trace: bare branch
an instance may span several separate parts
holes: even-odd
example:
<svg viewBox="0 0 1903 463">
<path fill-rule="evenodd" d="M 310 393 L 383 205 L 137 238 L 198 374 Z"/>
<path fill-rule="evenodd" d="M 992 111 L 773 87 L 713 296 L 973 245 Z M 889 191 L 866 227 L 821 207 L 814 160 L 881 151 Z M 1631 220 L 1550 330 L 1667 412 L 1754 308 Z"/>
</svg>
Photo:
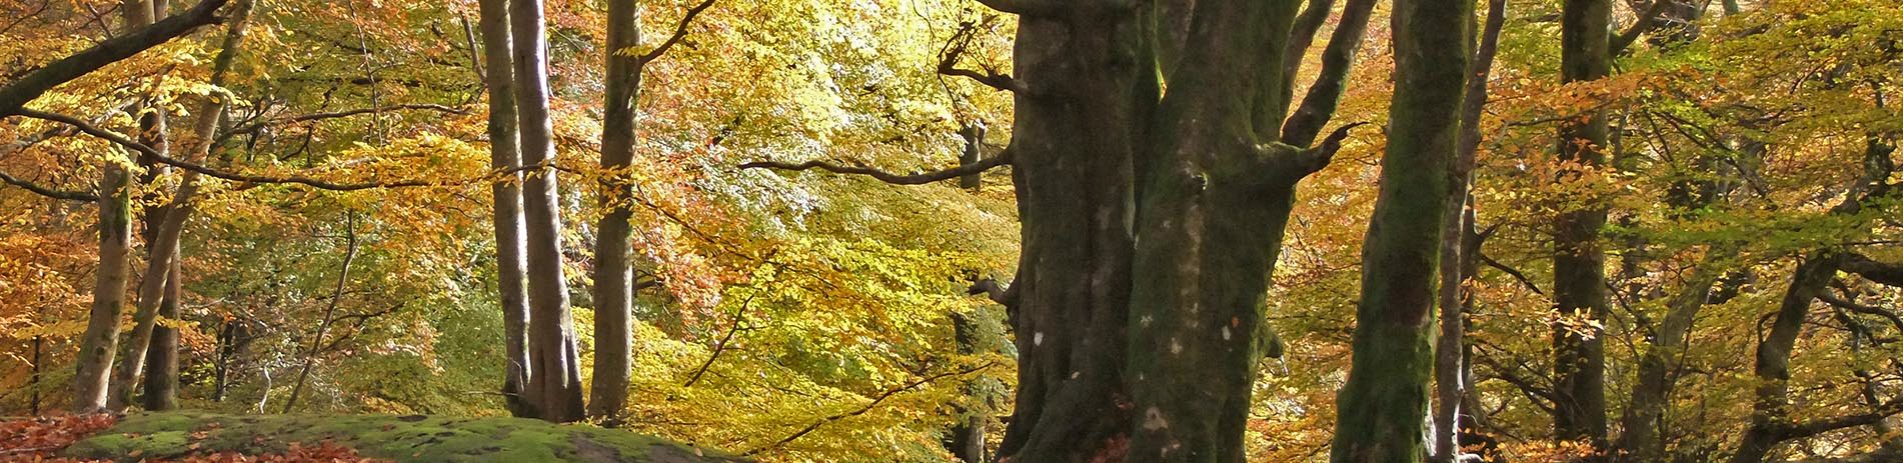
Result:
<svg viewBox="0 0 1903 463">
<path fill-rule="evenodd" d="M 964 22 L 961 27 L 948 41 L 941 51 L 941 59 L 937 67 L 937 72 L 944 75 L 970 78 L 983 85 L 1000 90 L 1023 93 L 1027 91 L 1027 86 L 1022 82 L 988 67 L 981 71 L 957 68 L 956 65 L 962 55 L 966 50 L 976 31 L 976 23 Z"/>
<path fill-rule="evenodd" d="M 677 26 L 673 34 L 665 41 L 654 49 L 639 57 L 638 64 L 644 65 L 660 58 L 671 48 L 684 39 L 688 32 L 688 28 L 696 16 L 714 4 L 716 0 L 703 0 L 702 2 L 689 9 Z"/>
<path fill-rule="evenodd" d="M 1879 316 L 1888 319 L 1899 331 L 1903 333 L 1903 316 L 1894 311 L 1878 307 L 1860 304 L 1845 299 L 1839 298 L 1826 292 L 1819 292 L 1818 299 L 1833 306 L 1845 309 L 1856 313 Z"/>
<path fill-rule="evenodd" d="M 1369 124 L 1365 121 L 1352 123 L 1339 127 L 1323 140 L 1318 146 L 1301 152 L 1298 160 L 1309 173 L 1317 172 L 1324 168 L 1332 162 L 1332 158 L 1339 150 L 1343 141 L 1349 136 L 1351 130 L 1356 127 Z"/>
<path fill-rule="evenodd" d="M 943 170 L 906 175 L 895 174 L 867 167 L 843 166 L 822 161 L 812 161 L 796 164 L 768 161 L 751 162 L 739 165 L 740 169 L 767 168 L 780 170 L 801 171 L 815 168 L 841 174 L 866 175 L 886 183 L 901 185 L 916 185 L 951 179 L 982 172 L 1001 165 L 1010 164 L 1012 156 L 1010 150 L 979 162 Z"/>
<path fill-rule="evenodd" d="M 233 129 L 218 137 L 220 141 L 238 135 L 253 133 L 269 126 L 291 123 L 297 123 L 348 117 L 357 115 L 379 113 L 401 110 L 430 110 L 453 114 L 467 114 L 466 110 L 445 105 L 424 103 L 412 103 L 369 108 L 360 108 L 340 111 L 317 113 L 286 117 L 257 122 Z"/>
<path fill-rule="evenodd" d="M 1526 288 L 1537 294 L 1544 295 L 1546 294 L 1539 288 L 1523 273 L 1484 254 L 1478 254 L 1478 257 L 1487 265 L 1497 269 L 1513 277 Z"/>
<path fill-rule="evenodd" d="M 29 191 L 40 195 L 55 199 L 77 201 L 95 201 L 99 198 L 91 193 L 59 190 L 46 187 L 15 177 L 4 172 L 0 172 L 0 181 Z"/>
<path fill-rule="evenodd" d="M 1615 56 L 1623 54 L 1630 44 L 1636 41 L 1639 36 L 1655 28 L 1662 23 L 1666 12 L 1666 8 L 1680 0 L 1654 0 L 1650 6 L 1638 17 L 1637 21 L 1613 39 L 1611 46 L 1611 54 Z"/>
</svg>

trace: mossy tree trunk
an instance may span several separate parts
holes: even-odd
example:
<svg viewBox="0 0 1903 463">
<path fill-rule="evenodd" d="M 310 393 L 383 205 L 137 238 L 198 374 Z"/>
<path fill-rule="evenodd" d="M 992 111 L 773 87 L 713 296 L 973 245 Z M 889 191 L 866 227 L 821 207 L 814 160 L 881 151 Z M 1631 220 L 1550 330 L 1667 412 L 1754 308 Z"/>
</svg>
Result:
<svg viewBox="0 0 1903 463">
<path fill-rule="evenodd" d="M 1433 370 L 1432 317 L 1444 211 L 1452 206 L 1450 188 L 1465 182 L 1453 180 L 1463 90 L 1468 70 L 1472 3 L 1464 0 L 1399 0 L 1392 16 L 1396 63 L 1394 92 L 1378 197 L 1364 247 L 1361 294 L 1353 340 L 1353 356 L 1347 382 L 1337 396 L 1338 415 L 1331 462 L 1419 462 L 1426 453 L 1421 428 L 1428 405 L 1428 381 Z"/>
<path fill-rule="evenodd" d="M 502 393 L 510 413 L 519 417 L 531 416 L 523 393 L 528 382 L 530 363 L 527 346 L 529 314 L 525 284 L 526 267 L 521 185 L 523 177 L 519 171 L 522 165 L 517 136 L 519 122 L 515 104 L 511 34 L 507 0 L 479 0 L 479 22 L 484 48 L 484 82 L 488 95 L 489 112 L 487 130 L 490 140 L 491 167 L 504 173 L 492 186 L 498 288 L 503 317 L 506 364 Z"/>
<path fill-rule="evenodd" d="M 1011 311 L 1020 357 L 1017 405 L 998 454 L 1012 462 L 1083 462 L 1140 458 L 1146 461 L 1242 461 L 1242 428 L 1263 336 L 1261 306 L 1298 180 L 1326 164 L 1339 135 L 1313 149 L 1278 142 L 1290 103 L 1285 54 L 1306 51 L 1289 38 L 1316 30 L 1291 31 L 1300 0 L 1131 3 L 1119 1 L 984 0 L 985 5 L 1020 16 L 1014 76 L 1005 76 L 1018 104 L 1010 147 L 1024 241 L 1017 278 L 1004 299 Z M 1346 17 L 1328 53 L 1350 60 L 1364 23 Z M 1304 102 L 1317 131 L 1331 117 L 1337 92 L 1320 92 Z M 1170 96 L 1161 96 L 1159 77 L 1169 82 Z"/>
<path fill-rule="evenodd" d="M 1607 426 L 1605 387 L 1605 354 L 1603 330 L 1576 325 L 1556 325 L 1553 336 L 1555 401 L 1553 415 L 1558 440 L 1584 441 L 1596 449 L 1606 448 Z M 1554 223 L 1554 300 L 1561 315 L 1600 321 L 1608 316 L 1604 251 L 1599 236 L 1608 216 L 1607 207 L 1583 203 L 1561 213 Z M 1606 77 L 1610 70 L 1610 0 L 1565 0 L 1562 9 L 1562 81 L 1570 83 L 1596 80 Z M 1559 131 L 1559 159 L 1581 169 L 1595 169 L 1604 165 L 1608 134 L 1607 115 L 1603 109 L 1595 109 L 1561 123 Z"/>
<path fill-rule="evenodd" d="M 1020 15 L 1015 54 L 1015 77 L 1025 87 L 1017 92 L 1013 136 L 1009 146 L 1022 226 L 1022 251 L 1017 275 L 1007 298 L 1020 358 L 1016 406 L 997 454 L 1013 462 L 1081 462 L 1120 456 L 1128 440 L 1129 398 L 1124 390 L 1125 328 L 1128 312 L 1135 164 L 1141 148 L 1140 130 L 1155 99 L 1155 83 L 1148 73 L 1150 60 L 1140 11 L 1113 1 L 1057 2 L 1026 0 L 986 3 Z"/>
</svg>

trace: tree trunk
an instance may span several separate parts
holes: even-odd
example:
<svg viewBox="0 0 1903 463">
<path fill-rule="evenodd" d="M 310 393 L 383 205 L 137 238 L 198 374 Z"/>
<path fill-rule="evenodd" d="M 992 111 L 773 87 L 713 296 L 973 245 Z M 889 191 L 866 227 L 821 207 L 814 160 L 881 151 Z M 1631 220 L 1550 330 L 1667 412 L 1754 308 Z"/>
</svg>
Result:
<svg viewBox="0 0 1903 463">
<path fill-rule="evenodd" d="M 72 409 L 76 414 L 105 410 L 109 404 L 110 377 L 116 354 L 130 268 L 129 257 L 131 249 L 131 176 L 122 163 L 108 162 L 102 167 L 102 179 L 99 185 L 99 264 L 93 289 L 94 297 L 76 364 L 75 393 Z M 149 5 L 143 7 L 137 2 L 128 2 L 123 8 L 124 29 L 131 31 L 152 23 Z M 147 119 L 141 116 L 142 126 Z"/>
<path fill-rule="evenodd" d="M 1604 332 L 1600 328 L 1554 326 L 1555 437 L 1562 440 L 1583 441 L 1596 449 L 1606 448 L 1607 432 Z M 1561 213 L 1554 224 L 1554 297 L 1559 313 L 1602 322 L 1607 316 L 1605 257 L 1599 235 L 1607 220 L 1606 206 L 1586 205 Z M 1610 70 L 1610 5 L 1608 0 L 1565 0 L 1562 10 L 1562 80 L 1569 83 L 1595 80 L 1606 77 Z M 1603 149 L 1609 137 L 1605 110 L 1597 109 L 1562 123 L 1559 130 L 1559 159 L 1587 170 L 1604 165 Z"/>
<path fill-rule="evenodd" d="M 141 404 L 145 409 L 153 411 L 171 410 L 178 408 L 179 354 L 179 331 L 175 328 L 160 325 L 155 327 L 151 346 L 145 359 L 147 372 L 143 382 Z M 165 277 L 166 285 L 158 311 L 158 316 L 165 320 L 181 320 L 179 308 L 182 291 L 180 264 L 175 257 Z"/>
<path fill-rule="evenodd" d="M 1468 73 L 1472 3 L 1459 0 L 1402 0 L 1392 15 L 1396 62 L 1395 87 L 1378 197 L 1363 253 L 1362 287 L 1353 344 L 1354 353 L 1348 378 L 1337 398 L 1338 417 L 1331 462 L 1419 462 L 1426 451 L 1420 427 L 1429 404 L 1427 385 L 1434 368 L 1431 313 L 1435 303 L 1435 279 L 1446 210 L 1459 203 L 1452 192 L 1464 189 L 1465 174 L 1452 169 L 1459 146 L 1459 122 L 1463 117 L 1462 97 Z"/>
<path fill-rule="evenodd" d="M 1456 158 L 1450 177 L 1453 184 L 1446 195 L 1449 206 L 1443 211 L 1439 292 L 1439 336 L 1436 342 L 1434 432 L 1430 455 L 1434 462 L 1451 463 L 1460 452 L 1458 438 L 1460 423 L 1458 418 L 1467 387 L 1464 307 L 1466 281 L 1472 277 L 1467 250 L 1467 235 L 1474 226 L 1470 190 L 1477 151 L 1482 139 L 1479 124 L 1487 97 L 1488 79 L 1504 20 L 1506 0 L 1489 0 L 1487 21 L 1468 71 L 1465 94 L 1461 103 L 1459 135 Z"/>
<path fill-rule="evenodd" d="M 531 311 L 529 330 L 530 377 L 525 391 L 538 417 L 552 422 L 567 422 L 582 419 L 583 401 L 575 336 L 562 263 L 559 189 L 552 164 L 555 153 L 550 119 L 545 27 L 542 0 L 510 0 L 512 54 L 521 156 L 525 165 L 538 166 L 526 172 L 523 193 L 525 224 L 528 302 Z"/>
<path fill-rule="evenodd" d="M 518 122 L 515 101 L 508 0 L 479 0 L 479 25 L 484 46 L 484 82 L 489 98 L 488 134 L 490 138 L 491 168 L 504 173 L 492 186 L 499 300 L 502 308 L 506 357 L 504 384 L 501 391 L 508 409 L 516 416 L 525 417 L 533 415 L 527 403 L 533 401 L 522 395 L 530 374 L 527 341 L 528 322 L 530 317 L 525 286 L 526 261 L 523 253 L 524 237 L 521 161 L 517 136 Z"/>
<path fill-rule="evenodd" d="M 1812 303 L 1836 274 L 1840 258 L 1827 250 L 1808 254 L 1794 272 L 1791 283 L 1779 306 L 1769 332 L 1757 346 L 1754 374 L 1759 383 L 1756 389 L 1756 402 L 1749 426 L 1730 462 L 1735 463 L 1760 463 L 1776 445 L 1786 439 L 1783 431 L 1789 419 L 1789 403 L 1790 357 Z"/>
<path fill-rule="evenodd" d="M 982 147 L 986 132 L 986 126 L 981 121 L 973 121 L 960 130 L 959 134 L 965 142 L 965 146 L 960 158 L 960 165 L 975 165 L 983 159 Z M 974 173 L 959 178 L 959 187 L 975 192 L 980 191 L 982 184 L 982 173 Z"/>
<path fill-rule="evenodd" d="M 975 378 L 966 384 L 967 399 L 980 405 L 959 408 L 959 419 L 948 432 L 945 441 L 946 447 L 953 457 L 965 463 L 987 463 L 985 431 L 992 409 L 981 404 L 988 400 L 978 384 L 983 378 Z M 979 331 L 982 325 L 972 317 L 976 315 L 954 312 L 950 315 L 954 325 L 954 339 L 960 355 L 974 355 L 979 353 Z"/>
<path fill-rule="evenodd" d="M 1028 88 L 1015 94 L 1016 108 L 1010 150 L 1021 221 L 1022 247 L 1018 271 L 1007 302 L 1019 357 L 1017 403 L 997 453 L 1002 460 L 1017 462 L 1082 462 L 1122 455 L 1129 431 L 1129 397 L 1123 390 L 1132 238 L 1128 220 L 1134 213 L 1132 184 L 1141 128 L 1155 99 L 1155 83 L 1144 74 L 1150 61 L 1145 28 L 1136 11 L 1084 6 L 1020 16 L 1015 55 L 1015 76 Z"/>
<path fill-rule="evenodd" d="M 631 167 L 635 152 L 637 103 L 643 64 L 640 57 L 631 53 L 641 40 L 636 0 L 608 0 L 607 46 L 604 51 L 606 74 L 603 128 L 600 164 L 604 171 L 600 204 L 606 212 L 599 220 L 595 248 L 594 282 L 595 328 L 595 353 L 588 416 L 612 423 L 618 421 L 624 408 L 631 379 L 632 351 L 632 319 L 631 206 L 633 192 Z"/>
<path fill-rule="evenodd" d="M 119 412 L 129 405 L 134 386 L 141 381 L 146 358 L 152 346 L 160 304 L 164 298 L 170 274 L 180 251 L 180 239 L 184 224 L 194 210 L 199 178 L 198 171 L 186 172 L 172 199 L 164 208 L 165 212 L 157 230 L 148 232 L 153 239 L 147 243 L 148 251 L 147 268 L 138 291 L 134 329 L 126 343 L 127 352 L 109 389 L 108 408 Z M 197 109 L 188 160 L 201 162 L 208 157 L 226 102 L 218 97 L 204 101 Z M 238 48 L 242 43 L 252 1 L 242 0 L 233 13 L 209 82 L 212 86 L 222 86 Z M 164 379 L 176 382 L 176 374 Z"/>
</svg>

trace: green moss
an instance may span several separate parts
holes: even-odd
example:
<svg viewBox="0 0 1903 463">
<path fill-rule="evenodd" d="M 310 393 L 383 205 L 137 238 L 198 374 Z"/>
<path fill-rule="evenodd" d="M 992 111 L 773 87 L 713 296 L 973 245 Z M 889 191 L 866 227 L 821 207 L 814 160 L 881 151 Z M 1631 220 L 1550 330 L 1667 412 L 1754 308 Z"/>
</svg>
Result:
<svg viewBox="0 0 1903 463">
<path fill-rule="evenodd" d="M 293 443 L 314 445 L 325 441 L 356 449 L 362 456 L 406 462 L 623 462 L 680 463 L 739 461 L 708 450 L 701 450 L 652 437 L 585 425 L 559 425 L 536 420 L 503 417 L 467 418 L 428 416 L 347 415 L 223 415 L 193 412 L 131 414 L 114 427 L 82 441 L 63 451 L 66 456 L 124 460 L 173 457 L 195 452 L 235 451 L 247 454 L 281 453 Z"/>
</svg>

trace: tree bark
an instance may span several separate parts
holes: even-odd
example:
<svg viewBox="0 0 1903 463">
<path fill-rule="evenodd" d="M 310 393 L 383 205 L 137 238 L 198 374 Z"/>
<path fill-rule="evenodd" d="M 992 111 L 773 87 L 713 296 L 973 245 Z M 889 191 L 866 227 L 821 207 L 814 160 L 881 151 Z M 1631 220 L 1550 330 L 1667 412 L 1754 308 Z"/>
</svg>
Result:
<svg viewBox="0 0 1903 463">
<path fill-rule="evenodd" d="M 1443 224 L 1439 270 L 1439 336 L 1436 342 L 1434 432 L 1430 455 L 1434 462 L 1451 463 L 1460 452 L 1457 436 L 1461 422 L 1458 418 L 1467 388 L 1464 303 L 1466 299 L 1465 281 L 1473 277 L 1467 249 L 1467 236 L 1473 228 L 1474 207 L 1469 194 L 1478 147 L 1482 140 L 1479 124 L 1487 98 L 1488 79 L 1505 19 L 1506 0 L 1488 0 L 1488 16 L 1472 61 L 1469 65 L 1465 90 L 1460 111 L 1460 123 L 1456 156 L 1450 177 L 1453 183 L 1447 194 L 1447 205 L 1441 219 Z"/>
<path fill-rule="evenodd" d="M 143 381 L 141 404 L 146 410 L 158 411 L 178 409 L 179 357 L 179 331 L 175 328 L 159 325 L 154 328 L 152 344 L 145 359 L 147 373 Z M 166 285 L 158 311 L 158 316 L 165 320 L 181 320 L 179 310 L 182 287 L 180 264 L 175 257 L 165 277 Z"/>
<path fill-rule="evenodd" d="M 969 166 L 978 164 L 983 158 L 983 143 L 986 132 L 986 126 L 981 121 L 972 121 L 960 130 L 959 134 L 966 144 L 960 158 L 960 166 Z M 975 192 L 980 191 L 982 184 L 982 171 L 959 177 L 959 187 Z"/>
<path fill-rule="evenodd" d="M 164 208 L 165 212 L 157 230 L 149 232 L 153 238 L 148 244 L 147 268 L 137 294 L 134 329 L 126 343 L 126 362 L 122 363 L 110 386 L 107 407 L 120 412 L 131 403 L 132 393 L 144 373 L 145 359 L 150 351 L 159 313 L 159 307 L 165 296 L 168 278 L 180 249 L 180 238 L 186 221 L 194 211 L 200 173 L 195 171 L 187 171 L 170 202 Z M 227 102 L 219 97 L 211 97 L 197 108 L 189 160 L 200 163 L 208 157 L 222 115 Z M 252 1 L 241 0 L 234 12 L 220 51 L 213 64 L 214 68 L 209 83 L 214 86 L 222 86 L 238 48 L 242 43 Z M 177 381 L 175 374 L 167 380 Z"/>
<path fill-rule="evenodd" d="M 479 0 L 479 22 L 484 48 L 484 82 L 489 98 L 488 134 L 490 138 L 491 168 L 504 173 L 492 186 L 499 300 L 503 315 L 505 351 L 505 375 L 502 391 L 507 408 L 517 417 L 531 416 L 530 400 L 523 395 L 530 373 L 527 330 L 530 317 L 525 286 L 526 262 L 524 254 L 524 237 L 521 161 L 517 134 L 519 122 L 516 110 L 508 0 Z"/>
<path fill-rule="evenodd" d="M 584 412 L 576 343 L 563 268 L 558 184 L 552 164 L 555 153 L 550 122 L 544 7 L 542 0 L 510 0 L 512 54 L 521 156 L 525 165 L 539 166 L 526 172 L 523 193 L 525 228 L 526 281 L 530 311 L 529 330 L 530 377 L 525 391 L 535 409 L 535 416 L 552 422 L 568 422 L 580 419 Z"/>
<path fill-rule="evenodd" d="M 604 55 L 606 74 L 603 129 L 600 164 L 604 171 L 600 204 L 606 212 L 600 219 L 596 231 L 593 302 L 595 306 L 595 354 L 588 416 L 612 423 L 618 421 L 625 404 L 631 376 L 633 274 L 631 261 L 632 163 L 635 154 L 637 105 L 643 62 L 630 49 L 639 45 L 640 29 L 636 0 L 608 0 L 607 44 Z"/>
<path fill-rule="evenodd" d="M 1429 404 L 1427 385 L 1434 368 L 1431 319 L 1444 213 L 1454 201 L 1451 193 L 1466 182 L 1452 167 L 1457 156 L 1463 92 L 1468 74 L 1472 2 L 1458 0 L 1400 0 L 1392 16 L 1396 62 L 1396 87 L 1390 112 L 1389 140 L 1383 160 L 1380 189 L 1363 252 L 1362 287 L 1353 344 L 1354 353 L 1348 378 L 1337 398 L 1338 415 L 1331 462 L 1420 462 L 1426 451 L 1420 427 Z"/>
<path fill-rule="evenodd" d="M 1015 76 L 1026 88 L 1015 95 L 1016 107 L 1010 146 L 1023 241 L 1018 270 L 1006 301 L 1020 354 L 1015 408 L 997 453 L 1001 460 L 1017 462 L 1081 462 L 1120 456 L 1126 448 L 1130 416 L 1124 384 L 1125 326 L 1129 309 L 1132 197 L 1141 128 L 1156 97 L 1154 81 L 1143 73 L 1150 61 L 1145 28 L 1137 13 L 1095 1 L 1021 16 L 1014 55 Z"/>
<path fill-rule="evenodd" d="M 1604 332 L 1601 328 L 1554 326 L 1555 437 L 1561 440 L 1582 441 L 1597 449 L 1605 449 L 1607 441 Z M 1554 297 L 1559 313 L 1599 322 L 1607 318 L 1608 305 L 1606 296 L 1605 255 L 1599 236 L 1608 216 L 1605 205 L 1583 205 L 1561 213 L 1554 223 Z M 1610 4 L 1608 0 L 1565 0 L 1562 9 L 1562 80 L 1567 83 L 1590 81 L 1606 77 L 1610 70 Z M 1608 125 L 1604 109 L 1596 109 L 1562 123 L 1559 130 L 1559 159 L 1583 169 L 1599 168 L 1606 162 L 1602 150 L 1608 142 Z"/>
</svg>

